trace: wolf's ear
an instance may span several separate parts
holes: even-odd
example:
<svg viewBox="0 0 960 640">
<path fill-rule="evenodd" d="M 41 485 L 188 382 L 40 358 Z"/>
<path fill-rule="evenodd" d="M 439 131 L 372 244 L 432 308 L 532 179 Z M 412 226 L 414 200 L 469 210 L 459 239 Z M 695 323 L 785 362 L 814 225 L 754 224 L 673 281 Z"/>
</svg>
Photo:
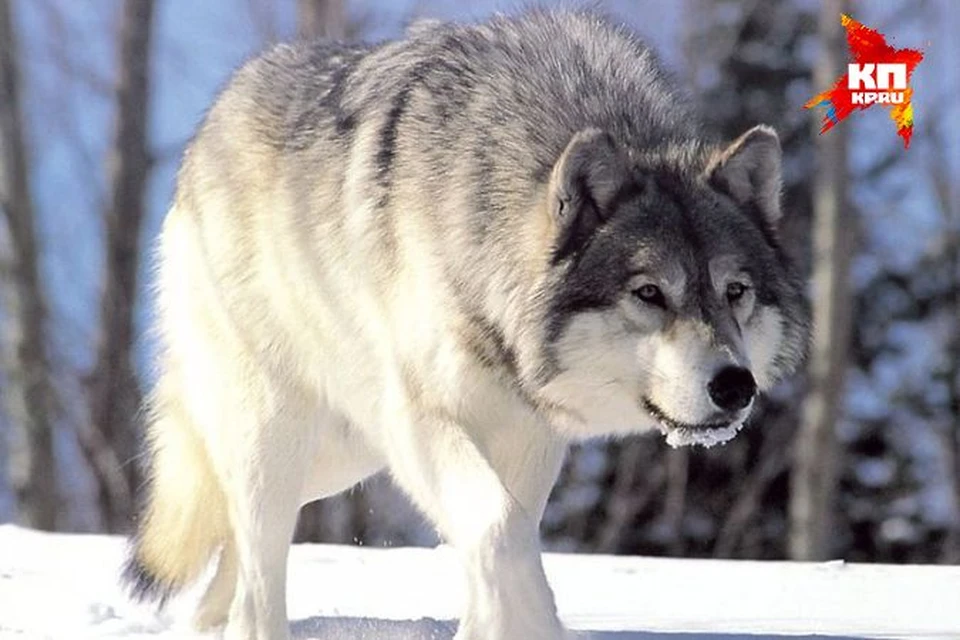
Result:
<svg viewBox="0 0 960 640">
<path fill-rule="evenodd" d="M 710 162 L 707 169 L 708 180 L 715 188 L 726 193 L 740 205 L 754 205 L 772 227 L 776 227 L 781 217 L 780 197 L 781 183 L 781 149 L 779 139 L 775 131 L 770 126 L 760 125 L 749 130 L 724 149 L 718 152 Z"/>
<path fill-rule="evenodd" d="M 557 263 L 581 247 L 599 226 L 603 224 L 612 214 L 612 206 L 625 185 L 630 179 L 629 158 L 608 133 L 592 128 L 577 132 L 568 144 L 553 169 L 549 186 L 549 212 L 556 231 L 552 261 Z"/>
</svg>

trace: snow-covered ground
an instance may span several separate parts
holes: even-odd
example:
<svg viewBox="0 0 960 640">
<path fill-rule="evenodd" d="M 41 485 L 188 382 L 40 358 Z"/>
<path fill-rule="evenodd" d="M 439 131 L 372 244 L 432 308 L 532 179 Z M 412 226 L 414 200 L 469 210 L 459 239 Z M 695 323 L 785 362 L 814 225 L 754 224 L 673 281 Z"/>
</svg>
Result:
<svg viewBox="0 0 960 640">
<path fill-rule="evenodd" d="M 550 554 L 544 559 L 564 622 L 593 640 L 719 639 L 814 635 L 878 638 L 960 638 L 960 567 L 927 567 L 649 559 L 645 558 Z M 456 561 L 448 549 L 377 549 L 297 544 L 290 555 L 289 606 L 293 636 L 298 639 L 442 640 L 452 638 L 460 595 Z M 0 639 L 137 638 L 160 640 L 203 637 L 191 634 L 187 625 L 195 593 L 187 595 L 161 614 L 126 601 L 116 581 L 125 543 L 116 537 L 40 533 L 8 525 L 0 526 Z"/>
</svg>

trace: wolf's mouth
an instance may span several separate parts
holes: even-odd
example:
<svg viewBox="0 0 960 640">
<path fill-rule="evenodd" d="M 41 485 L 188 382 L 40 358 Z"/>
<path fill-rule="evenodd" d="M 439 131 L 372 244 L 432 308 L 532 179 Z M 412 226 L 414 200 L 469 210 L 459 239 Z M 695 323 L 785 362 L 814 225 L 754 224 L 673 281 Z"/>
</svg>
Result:
<svg viewBox="0 0 960 640">
<path fill-rule="evenodd" d="M 642 398 L 643 407 L 649 413 L 659 422 L 669 429 L 678 430 L 706 431 L 723 429 L 729 427 L 733 421 L 719 422 L 687 423 L 676 420 L 670 417 L 659 407 L 647 398 Z"/>
</svg>

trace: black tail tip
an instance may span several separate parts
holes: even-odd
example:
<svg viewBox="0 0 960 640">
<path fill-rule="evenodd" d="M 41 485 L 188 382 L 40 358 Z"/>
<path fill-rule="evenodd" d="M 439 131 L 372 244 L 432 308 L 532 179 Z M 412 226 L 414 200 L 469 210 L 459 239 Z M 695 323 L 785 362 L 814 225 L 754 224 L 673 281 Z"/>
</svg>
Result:
<svg viewBox="0 0 960 640">
<path fill-rule="evenodd" d="M 151 602 L 156 603 L 158 608 L 163 608 L 175 591 L 174 586 L 159 579 L 147 566 L 142 563 L 135 552 L 131 552 L 123 568 L 121 580 L 130 598 L 137 602 Z"/>
</svg>

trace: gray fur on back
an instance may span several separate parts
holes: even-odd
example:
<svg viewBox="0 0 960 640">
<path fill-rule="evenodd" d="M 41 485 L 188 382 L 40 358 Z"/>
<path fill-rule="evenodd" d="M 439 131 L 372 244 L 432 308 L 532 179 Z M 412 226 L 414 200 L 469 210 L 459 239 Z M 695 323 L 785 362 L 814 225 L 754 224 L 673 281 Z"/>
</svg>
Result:
<svg viewBox="0 0 960 640">
<path fill-rule="evenodd" d="M 499 16 L 484 24 L 431 23 L 428 28 L 413 29 L 407 39 L 365 48 L 318 42 L 278 46 L 247 67 L 236 83 L 248 85 L 260 111 L 265 139 L 283 148 L 301 149 L 318 144 L 331 132 L 346 136 L 360 119 L 383 116 L 377 169 L 388 186 L 393 163 L 402 160 L 404 149 L 397 144 L 402 138 L 423 135 L 430 141 L 470 153 L 499 152 L 501 163 L 527 170 L 520 183 L 532 175 L 542 181 L 573 134 L 590 126 L 606 130 L 625 145 L 640 149 L 695 139 L 702 135 L 694 117 L 670 85 L 652 50 L 627 30 L 594 13 L 530 11 L 517 17 Z"/>
<path fill-rule="evenodd" d="M 515 17 L 497 17 L 483 24 L 434 23 L 412 30 L 407 39 L 366 47 L 317 42 L 278 46 L 241 69 L 205 124 L 206 137 L 233 136 L 237 127 L 249 127 L 256 141 L 285 155 L 288 162 L 302 165 L 290 175 L 346 170 L 356 156 L 372 171 L 366 196 L 381 211 L 383 243 L 376 250 L 387 261 L 394 249 L 389 232 L 399 185 L 416 190 L 421 203 L 433 204 L 417 212 L 432 217 L 439 238 L 458 249 L 450 274 L 471 289 L 470 279 L 458 270 L 501 257 L 508 265 L 523 246 L 514 246 L 518 213 L 527 213 L 542 195 L 552 166 L 575 133 L 591 126 L 607 131 L 626 147 L 666 157 L 671 153 L 696 156 L 699 169 L 702 134 L 692 113 L 672 89 L 652 50 L 627 30 L 592 12 L 534 10 Z M 464 229 L 472 230 L 471 238 L 462 238 Z"/>
</svg>

